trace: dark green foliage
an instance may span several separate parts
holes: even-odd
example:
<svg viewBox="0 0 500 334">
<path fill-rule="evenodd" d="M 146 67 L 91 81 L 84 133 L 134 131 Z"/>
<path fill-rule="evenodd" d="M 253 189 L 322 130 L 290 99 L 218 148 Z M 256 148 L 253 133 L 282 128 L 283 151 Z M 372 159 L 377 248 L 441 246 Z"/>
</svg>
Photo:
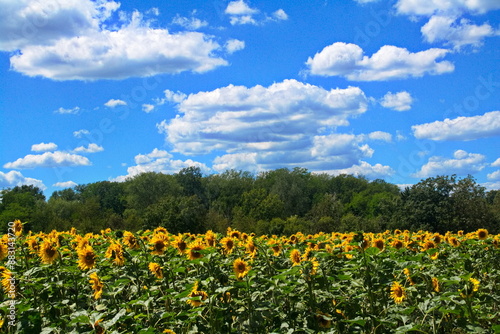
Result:
<svg viewBox="0 0 500 334">
<path fill-rule="evenodd" d="M 402 191 L 396 185 L 380 180 L 370 181 L 366 178 L 346 175 L 313 174 L 302 168 L 272 170 L 255 175 L 244 171 L 229 170 L 224 173 L 204 176 L 199 167 L 188 167 L 173 175 L 151 172 L 140 174 L 121 183 L 105 181 L 92 183 L 54 192 L 47 202 L 40 188 L 32 186 L 23 186 L 1 190 L 0 218 L 4 231 L 7 222 L 19 219 L 25 223 L 26 229 L 49 231 L 53 229 L 64 230 L 74 227 L 83 232 L 97 232 L 106 228 L 134 230 L 163 226 L 173 233 L 186 232 L 198 233 L 210 229 L 223 233 L 230 226 L 249 233 L 270 234 L 292 234 L 299 231 L 306 233 L 361 230 L 368 232 L 380 232 L 389 229 L 427 230 L 440 233 L 462 230 L 466 232 L 486 228 L 493 233 L 500 231 L 500 190 L 487 192 L 470 176 L 460 179 L 455 176 L 440 176 L 428 178 Z"/>
</svg>

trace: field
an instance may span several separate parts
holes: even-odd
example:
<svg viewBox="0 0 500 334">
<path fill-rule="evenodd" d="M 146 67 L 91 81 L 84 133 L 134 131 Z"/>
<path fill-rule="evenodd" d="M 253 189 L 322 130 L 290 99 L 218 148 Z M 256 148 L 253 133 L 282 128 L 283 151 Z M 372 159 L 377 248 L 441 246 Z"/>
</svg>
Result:
<svg viewBox="0 0 500 334">
<path fill-rule="evenodd" d="M 224 235 L 210 232 L 203 234 L 171 234 L 163 228 L 135 233 L 124 231 L 105 230 L 98 234 L 80 234 L 75 230 L 36 234 L 23 232 L 22 223 L 10 223 L 9 233 L 1 238 L 0 253 L 3 291 L 0 309 L 2 316 L 0 331 L 10 333 L 336 333 L 500 333 L 500 235 L 490 235 L 483 229 L 469 233 L 447 233 L 443 235 L 426 232 L 388 231 L 378 234 L 354 232 L 307 235 L 299 233 L 289 236 L 256 236 L 229 229 Z"/>
</svg>

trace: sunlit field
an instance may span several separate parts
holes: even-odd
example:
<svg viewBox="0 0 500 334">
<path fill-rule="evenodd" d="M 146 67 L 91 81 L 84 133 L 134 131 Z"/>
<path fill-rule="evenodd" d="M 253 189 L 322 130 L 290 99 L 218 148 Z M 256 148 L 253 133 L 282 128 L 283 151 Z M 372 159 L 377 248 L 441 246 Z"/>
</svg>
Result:
<svg viewBox="0 0 500 334">
<path fill-rule="evenodd" d="M 172 234 L 163 228 L 138 232 L 104 230 L 99 234 L 80 234 L 75 230 L 33 234 L 24 232 L 20 222 L 16 221 L 0 241 L 0 253 L 2 278 L 1 331 L 11 333 L 341 333 L 500 333 L 500 235 L 491 235 L 484 228 L 471 233 L 449 232 L 443 235 L 422 231 L 414 232 L 395 230 L 378 234 L 354 232 L 307 235 L 297 233 L 289 236 L 253 235 L 230 229 L 223 235 L 209 231 L 204 234 Z"/>
</svg>

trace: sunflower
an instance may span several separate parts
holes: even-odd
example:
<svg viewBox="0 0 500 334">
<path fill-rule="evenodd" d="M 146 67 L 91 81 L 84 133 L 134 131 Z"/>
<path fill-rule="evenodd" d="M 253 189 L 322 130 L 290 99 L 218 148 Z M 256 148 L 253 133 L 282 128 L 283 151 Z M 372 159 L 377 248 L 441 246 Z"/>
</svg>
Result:
<svg viewBox="0 0 500 334">
<path fill-rule="evenodd" d="M 0 267 L 1 275 L 2 279 L 1 283 L 3 287 L 4 293 L 12 299 L 14 299 L 16 291 L 15 292 L 16 285 L 14 284 L 15 280 L 11 271 L 8 269 L 4 267 Z"/>
<path fill-rule="evenodd" d="M 292 262 L 293 266 L 298 265 L 300 264 L 302 259 L 301 256 L 300 251 L 296 249 L 294 249 L 290 252 L 290 256 L 289 257 Z"/>
<path fill-rule="evenodd" d="M 176 334 L 173 330 L 169 329 L 165 329 L 162 333 L 171 334 Z"/>
<path fill-rule="evenodd" d="M 373 240 L 372 244 L 374 248 L 375 247 L 377 248 L 381 251 L 385 249 L 384 248 L 385 244 L 383 239 L 382 238 L 378 238 L 374 240 Z"/>
<path fill-rule="evenodd" d="M 157 263 L 150 263 L 148 267 L 151 272 L 155 275 L 157 279 L 161 279 L 164 277 L 163 274 L 162 267 Z"/>
<path fill-rule="evenodd" d="M 199 307 L 199 306 L 204 303 L 202 302 L 208 298 L 208 294 L 204 291 L 198 290 L 199 281 L 196 281 L 188 297 L 190 297 L 190 299 L 186 302 L 189 304 L 194 307 Z"/>
<path fill-rule="evenodd" d="M 432 241 L 430 240 L 428 240 L 424 243 L 423 248 L 424 251 L 427 250 L 436 248 L 436 244 Z"/>
<path fill-rule="evenodd" d="M 319 327 L 322 328 L 329 328 L 331 327 L 332 319 L 331 315 L 329 314 L 317 311 L 316 314 L 316 319 Z"/>
<path fill-rule="evenodd" d="M 214 247 L 216 243 L 216 236 L 214 232 L 210 230 L 205 233 L 205 241 L 208 247 Z"/>
<path fill-rule="evenodd" d="M 26 244 L 28 245 L 29 252 L 32 254 L 37 254 L 39 251 L 40 245 L 36 237 L 37 236 L 31 236 L 26 240 Z M 1 259 L 1 254 L 0 257 Z"/>
<path fill-rule="evenodd" d="M 394 240 L 391 244 L 391 246 L 397 249 L 401 249 L 404 245 L 402 241 L 400 240 Z"/>
<path fill-rule="evenodd" d="M 415 284 L 411 277 L 411 273 L 409 269 L 404 267 L 403 272 L 406 276 L 410 284 L 410 285 L 414 285 Z"/>
<path fill-rule="evenodd" d="M 15 220 L 14 222 L 13 229 L 14 227 L 14 232 L 17 237 L 21 236 L 21 235 L 23 231 L 23 225 L 20 220 Z"/>
<path fill-rule="evenodd" d="M 390 296 L 398 304 L 403 302 L 403 301 L 406 297 L 406 293 L 404 288 L 399 282 L 395 281 L 394 281 L 391 287 L 391 291 Z"/>
<path fill-rule="evenodd" d="M 123 253 L 123 249 L 122 245 L 117 242 L 112 242 L 111 244 L 106 251 L 105 256 L 106 258 L 110 259 L 114 257 L 113 262 L 117 265 L 121 266 L 124 265 L 125 259 Z"/>
<path fill-rule="evenodd" d="M 38 253 L 40 257 L 42 262 L 45 264 L 51 264 L 58 258 L 59 254 L 58 250 L 57 250 L 53 240 L 49 239 L 45 239 L 40 246 L 39 253 Z"/>
<path fill-rule="evenodd" d="M 220 244 L 222 245 L 225 254 L 230 254 L 232 251 L 235 245 L 235 242 L 233 238 L 229 237 L 225 237 L 221 239 Z"/>
<path fill-rule="evenodd" d="M 432 285 L 433 289 L 435 292 L 439 292 L 440 291 L 440 287 L 439 280 L 435 277 L 433 277 L 432 280 Z"/>
<path fill-rule="evenodd" d="M 477 236 L 479 240 L 483 240 L 487 238 L 488 236 L 488 230 L 486 229 L 478 229 L 476 233 L 477 233 Z"/>
<path fill-rule="evenodd" d="M 7 257 L 8 253 L 8 249 L 7 245 L 3 242 L 0 242 L 0 261 L 1 261 Z"/>
<path fill-rule="evenodd" d="M 174 241 L 172 243 L 173 246 L 178 250 L 179 254 L 184 254 L 187 247 L 187 243 L 183 240 L 183 237 L 180 233 L 179 235 L 174 237 Z"/>
<path fill-rule="evenodd" d="M 162 233 L 156 233 L 152 238 L 150 242 L 152 245 L 151 250 L 152 248 L 152 254 L 157 255 L 163 255 L 168 245 L 168 238 L 166 234 Z"/>
<path fill-rule="evenodd" d="M 448 241 L 453 247 L 457 247 L 461 245 L 460 244 L 459 240 L 456 237 L 452 237 L 448 239 Z"/>
<path fill-rule="evenodd" d="M 308 261 L 312 264 L 311 265 L 310 275 L 316 275 L 318 269 L 320 264 L 319 263 L 315 257 L 313 258 L 312 258 Z"/>
<path fill-rule="evenodd" d="M 250 269 L 250 267 L 247 262 L 243 260 L 240 257 L 233 262 L 233 269 L 235 274 L 239 280 L 246 276 L 248 273 Z"/>
<path fill-rule="evenodd" d="M 256 251 L 257 251 L 255 244 L 252 237 L 247 237 L 247 240 L 245 245 L 246 251 L 246 253 L 253 257 L 256 255 Z"/>
<path fill-rule="evenodd" d="M 93 295 L 94 299 L 98 299 L 101 298 L 103 290 L 103 286 L 104 286 L 97 274 L 98 273 L 94 272 L 90 274 L 90 279 L 89 281 L 94 292 Z"/>
<path fill-rule="evenodd" d="M 473 291 L 476 292 L 478 291 L 480 283 L 480 281 L 471 277 L 469 280 L 473 285 Z"/>
<path fill-rule="evenodd" d="M 128 231 L 125 231 L 123 234 L 123 243 L 128 247 L 131 249 L 138 249 L 139 247 L 139 243 L 137 237 L 132 233 Z"/>
<path fill-rule="evenodd" d="M 94 268 L 97 256 L 96 255 L 93 250 L 93 248 L 89 245 L 87 245 L 83 248 L 79 249 L 77 253 L 78 253 L 79 260 L 78 261 L 78 265 L 81 270 L 86 270 Z"/>
<path fill-rule="evenodd" d="M 199 258 L 203 257 L 203 254 L 199 252 L 204 249 L 205 249 L 205 246 L 201 241 L 197 240 L 189 244 L 188 257 L 191 260 L 199 259 Z"/>
<path fill-rule="evenodd" d="M 271 239 L 273 240 L 269 240 L 268 245 L 271 246 L 272 251 L 273 251 L 274 256 L 279 256 L 281 252 L 281 247 L 277 240 Z"/>
</svg>

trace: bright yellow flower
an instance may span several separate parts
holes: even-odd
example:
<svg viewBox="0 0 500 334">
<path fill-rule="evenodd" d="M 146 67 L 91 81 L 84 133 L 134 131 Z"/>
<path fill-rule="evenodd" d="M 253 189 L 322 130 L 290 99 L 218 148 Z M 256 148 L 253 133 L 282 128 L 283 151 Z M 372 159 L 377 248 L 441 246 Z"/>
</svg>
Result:
<svg viewBox="0 0 500 334">
<path fill-rule="evenodd" d="M 164 277 L 163 274 L 162 267 L 157 263 L 150 263 L 148 267 L 151 272 L 155 275 L 157 279 L 161 279 Z"/>
<path fill-rule="evenodd" d="M 90 274 L 90 281 L 89 281 L 92 286 L 93 292 L 94 290 L 93 296 L 96 300 L 100 298 L 101 298 L 103 291 L 103 286 L 104 286 L 97 274 L 98 273 L 94 272 Z"/>
<path fill-rule="evenodd" d="M 480 283 L 480 281 L 471 277 L 469 280 L 473 285 L 473 291 L 476 292 L 478 291 Z"/>
<path fill-rule="evenodd" d="M 439 280 L 435 277 L 432 278 L 432 283 L 433 289 L 435 292 L 439 292 L 440 291 L 440 287 Z"/>
<path fill-rule="evenodd" d="M 375 247 L 379 249 L 380 251 L 384 250 L 385 244 L 383 239 L 382 238 L 378 238 L 378 239 L 373 240 L 372 245 L 373 243 L 373 247 Z"/>
<path fill-rule="evenodd" d="M 191 298 L 186 302 L 189 304 L 193 307 L 198 307 L 204 303 L 202 302 L 208 298 L 208 294 L 204 291 L 198 290 L 199 281 L 196 281 L 189 295 L 187 296 Z"/>
<path fill-rule="evenodd" d="M 117 242 L 112 242 L 110 246 L 108 248 L 105 254 L 105 257 L 109 259 L 114 258 L 113 261 L 115 264 L 120 266 L 124 265 L 125 259 L 123 253 L 123 249 L 122 245 Z"/>
<path fill-rule="evenodd" d="M 44 264 L 51 264 L 58 258 L 59 254 L 58 250 L 56 248 L 55 243 L 54 241 L 49 239 L 45 239 L 40 246 L 39 253 L 38 253 L 41 260 Z"/>
<path fill-rule="evenodd" d="M 21 236 L 23 231 L 23 225 L 20 220 L 15 220 L 14 222 L 13 229 L 14 227 L 14 232 L 17 237 Z"/>
<path fill-rule="evenodd" d="M 125 231 L 123 234 L 123 242 L 125 245 L 131 249 L 138 249 L 140 246 L 137 237 L 132 233 L 128 231 Z"/>
<path fill-rule="evenodd" d="M 216 243 L 216 237 L 215 233 L 214 233 L 210 230 L 205 233 L 205 241 L 208 247 L 214 247 Z"/>
<path fill-rule="evenodd" d="M 222 246 L 225 254 L 230 254 L 232 251 L 235 245 L 235 242 L 233 238 L 229 237 L 225 237 L 221 239 L 220 243 Z"/>
<path fill-rule="evenodd" d="M 193 241 L 195 242 L 190 243 L 188 253 L 188 258 L 191 260 L 199 259 L 199 258 L 203 257 L 203 255 L 200 251 L 204 249 L 205 249 L 205 245 L 199 240 Z"/>
<path fill-rule="evenodd" d="M 184 254 L 187 247 L 187 245 L 186 241 L 183 240 L 183 236 L 180 234 L 177 235 L 179 236 L 175 236 L 173 242 L 172 241 L 172 246 L 176 248 L 178 250 L 179 254 Z"/>
<path fill-rule="evenodd" d="M 295 249 L 294 249 L 290 252 L 290 256 L 289 257 L 292 262 L 293 266 L 299 265 L 300 264 L 302 259 L 301 260 L 301 255 L 299 250 Z"/>
<path fill-rule="evenodd" d="M 78 261 L 78 265 L 81 270 L 88 270 L 94 268 L 97 257 L 93 250 L 93 248 L 89 245 L 85 246 L 85 247 L 78 250 L 78 255 L 79 259 Z"/>
<path fill-rule="evenodd" d="M 399 282 L 395 281 L 394 281 L 391 287 L 391 291 L 390 296 L 397 304 L 402 303 L 403 301 L 406 297 L 406 293 L 404 288 Z"/>
<path fill-rule="evenodd" d="M 484 229 L 478 229 L 476 233 L 477 233 L 477 236 L 479 240 L 483 240 L 487 238 L 488 236 L 488 230 Z"/>
<path fill-rule="evenodd" d="M 247 263 L 247 262 L 243 260 L 240 257 L 233 262 L 233 269 L 235 274 L 239 280 L 245 277 L 248 273 L 250 269 L 250 267 Z"/>
<path fill-rule="evenodd" d="M 168 246 L 168 237 L 166 234 L 162 233 L 156 233 L 152 238 L 150 242 L 152 245 L 151 250 L 152 248 L 152 254 L 157 255 L 163 255 Z"/>
<path fill-rule="evenodd" d="M 7 245 L 3 242 L 0 242 L 0 261 L 4 260 L 7 257 L 8 253 L 8 249 Z"/>
</svg>

